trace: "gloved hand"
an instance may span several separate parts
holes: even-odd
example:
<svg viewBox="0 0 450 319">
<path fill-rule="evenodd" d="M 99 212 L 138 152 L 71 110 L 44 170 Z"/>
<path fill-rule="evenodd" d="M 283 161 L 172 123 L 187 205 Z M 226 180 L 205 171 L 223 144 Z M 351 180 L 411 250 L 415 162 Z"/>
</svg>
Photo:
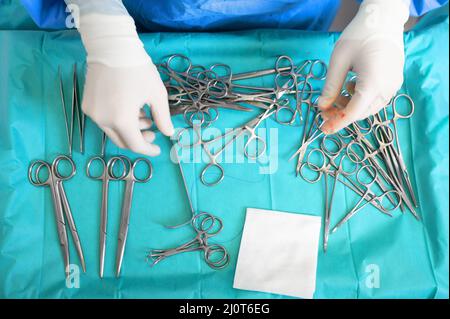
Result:
<svg viewBox="0 0 450 319">
<path fill-rule="evenodd" d="M 361 5 L 357 14 L 341 35 L 333 51 L 325 85 L 321 96 L 318 101 L 318 106 L 321 111 L 324 122 L 322 129 L 325 134 L 332 134 L 354 122 L 365 118 L 376 113 L 383 108 L 401 87 L 403 80 L 404 52 L 403 35 L 404 26 L 409 16 L 409 1 L 403 0 L 365 0 Z M 344 100 L 340 98 L 340 93 L 349 70 L 355 72 L 357 76 L 355 90 L 352 97 L 344 108 L 336 108 L 334 103 Z"/>
<path fill-rule="evenodd" d="M 81 6 L 79 11 L 80 19 L 78 28 L 87 52 L 87 72 L 82 105 L 83 111 L 94 120 L 115 144 L 122 148 L 128 148 L 135 152 L 151 156 L 159 155 L 160 151 L 159 147 L 153 143 L 156 133 L 149 131 L 140 131 L 150 128 L 152 124 L 151 120 L 145 117 L 142 107 L 146 104 L 150 106 L 153 119 L 160 132 L 168 136 L 173 134 L 174 130 L 170 115 L 166 90 L 156 68 L 145 50 L 137 34 L 133 19 L 129 16 L 120 0 L 103 0 L 99 1 L 70 1 Z"/>
</svg>

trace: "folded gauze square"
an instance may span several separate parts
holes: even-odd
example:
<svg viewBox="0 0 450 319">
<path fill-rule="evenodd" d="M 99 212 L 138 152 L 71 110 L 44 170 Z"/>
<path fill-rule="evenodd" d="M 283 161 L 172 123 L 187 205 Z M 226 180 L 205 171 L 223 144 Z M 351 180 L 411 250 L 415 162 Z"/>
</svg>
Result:
<svg viewBox="0 0 450 319">
<path fill-rule="evenodd" d="M 317 262 L 321 217 L 274 211 L 248 208 L 246 213 L 246 217 L 241 241 L 233 287 L 240 289 L 272 293 L 304 298 L 312 298 L 315 290 Z"/>
</svg>

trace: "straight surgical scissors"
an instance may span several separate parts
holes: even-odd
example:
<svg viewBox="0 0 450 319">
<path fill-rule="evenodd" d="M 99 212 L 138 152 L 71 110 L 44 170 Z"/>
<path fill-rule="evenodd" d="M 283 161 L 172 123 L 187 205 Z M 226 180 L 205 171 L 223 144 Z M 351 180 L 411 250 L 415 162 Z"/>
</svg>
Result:
<svg viewBox="0 0 450 319">
<path fill-rule="evenodd" d="M 35 186 L 49 186 L 51 191 L 59 240 L 63 255 L 66 277 L 69 273 L 70 259 L 69 252 L 68 239 L 66 227 L 67 222 L 84 272 L 86 271 L 85 261 L 80 239 L 77 230 L 66 194 L 63 186 L 63 182 L 71 178 L 75 175 L 76 171 L 75 165 L 73 161 L 69 156 L 64 155 L 60 155 L 55 158 L 51 164 L 42 160 L 33 161 L 30 165 L 28 172 L 28 178 L 31 184 Z M 60 166 L 64 163 L 68 164 L 69 168 L 69 172 L 64 172 Z M 43 179 L 40 177 L 41 171 L 45 168 L 49 175 Z"/>
<path fill-rule="evenodd" d="M 114 176 L 114 168 L 117 163 L 122 163 L 121 159 L 126 163 L 125 168 L 126 172 L 123 178 L 117 177 L 118 178 L 125 181 L 125 189 L 122 207 L 119 232 L 117 249 L 116 254 L 116 276 L 119 277 L 125 249 L 129 226 L 131 209 L 135 182 L 142 183 L 148 182 L 152 176 L 152 166 L 150 161 L 145 158 L 138 158 L 133 161 L 125 156 L 118 156 L 113 158 L 108 168 L 110 174 Z M 136 169 L 139 163 L 147 168 L 147 172 L 145 176 L 141 178 L 137 176 Z"/>
<path fill-rule="evenodd" d="M 121 180 L 125 178 L 126 171 L 125 168 L 126 167 L 125 160 L 120 156 L 112 157 L 107 163 L 102 156 L 95 156 L 90 159 L 86 167 L 86 174 L 89 178 L 102 181 L 102 198 L 101 203 L 100 226 L 99 264 L 99 274 L 100 278 L 103 278 L 106 247 L 108 212 L 108 196 L 109 182 L 112 180 Z M 117 160 L 123 165 L 122 173 L 118 176 L 115 176 L 112 171 L 112 167 Z M 92 168 L 96 163 L 101 164 L 101 172 L 97 175 L 94 173 Z M 102 153 L 104 153 L 104 147 L 102 147 Z"/>
</svg>

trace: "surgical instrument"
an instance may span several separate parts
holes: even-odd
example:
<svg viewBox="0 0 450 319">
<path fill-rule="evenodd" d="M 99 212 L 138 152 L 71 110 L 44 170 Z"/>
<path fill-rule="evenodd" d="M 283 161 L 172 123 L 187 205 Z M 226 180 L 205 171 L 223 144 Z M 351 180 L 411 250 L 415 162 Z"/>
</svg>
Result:
<svg viewBox="0 0 450 319">
<path fill-rule="evenodd" d="M 116 255 L 116 277 L 120 276 L 121 269 L 128 233 L 134 188 L 135 183 L 143 183 L 147 182 L 151 179 L 153 170 L 152 171 L 152 166 L 149 160 L 145 158 L 138 158 L 133 161 L 127 157 L 122 155 L 113 158 L 111 164 L 107 167 L 110 172 L 110 174 L 121 180 L 125 180 L 125 188 L 121 214 L 117 248 Z M 117 163 L 122 163 L 121 159 L 126 163 L 125 168 L 126 172 L 124 177 L 114 175 L 114 168 Z M 137 168 L 140 162 L 147 169 L 147 173 L 142 177 L 137 176 Z"/>
<path fill-rule="evenodd" d="M 42 160 L 33 161 L 30 165 L 28 172 L 28 178 L 31 184 L 35 186 L 48 186 L 51 190 L 53 204 L 59 241 L 63 255 L 66 276 L 69 275 L 70 260 L 66 222 L 69 228 L 84 272 L 86 271 L 86 266 L 80 239 L 65 191 L 63 186 L 63 182 L 73 177 L 76 172 L 75 164 L 71 158 L 65 155 L 60 155 L 55 158 L 51 164 Z M 47 169 L 47 178 L 41 178 L 40 175 L 43 168 Z M 64 172 L 62 166 L 65 162 L 69 167 L 68 172 Z"/>
<path fill-rule="evenodd" d="M 103 278 L 106 247 L 107 230 L 108 210 L 108 197 L 109 181 L 120 180 L 125 179 L 126 170 L 124 169 L 126 165 L 122 157 L 113 157 L 106 163 L 103 156 L 104 151 L 102 146 L 102 156 L 95 156 L 90 159 L 86 167 L 86 174 L 89 178 L 102 181 L 102 188 L 101 211 L 100 217 L 99 260 L 99 274 L 100 278 Z M 115 176 L 112 171 L 112 167 L 115 161 L 120 161 L 123 167 L 119 176 Z M 101 165 L 101 170 L 99 174 L 95 175 L 92 168 L 97 162 Z"/>
<path fill-rule="evenodd" d="M 75 122 L 79 123 L 78 124 L 78 128 L 79 150 L 82 155 L 84 152 L 84 142 L 85 120 L 85 114 L 82 112 L 79 94 L 77 67 L 76 63 L 73 65 L 72 76 L 71 104 L 70 111 L 70 118 L 69 116 L 66 104 L 65 92 L 63 80 L 61 66 L 58 67 L 58 84 L 60 96 L 61 105 L 64 117 L 65 122 L 66 136 L 68 143 L 68 152 L 69 156 L 72 156 L 74 140 Z"/>
<path fill-rule="evenodd" d="M 384 197 L 391 193 L 396 195 L 398 200 L 394 206 L 390 206 L 388 207 L 382 206 L 384 210 L 389 211 L 394 210 L 398 208 L 401 202 L 401 198 L 396 190 L 391 190 L 384 192 L 380 195 L 374 196 L 368 201 L 361 205 L 361 204 L 366 196 L 362 196 L 352 210 L 332 229 L 332 233 L 336 231 L 340 226 L 346 222 L 362 209 L 368 204 L 372 201 L 376 200 L 382 205 Z M 371 191 L 371 186 L 375 183 L 378 172 L 375 168 L 369 164 L 365 164 L 358 171 L 356 176 L 359 183 L 367 188 L 365 194 L 369 194 Z M 366 172 L 366 179 L 360 175 L 364 172 Z"/>
<path fill-rule="evenodd" d="M 251 159 L 256 159 L 264 153 L 266 149 L 266 141 L 256 134 L 256 130 L 264 120 L 271 116 L 275 111 L 275 109 L 268 109 L 242 126 L 229 131 L 221 135 L 206 141 L 202 140 L 201 126 L 197 125 L 192 128 L 186 128 L 179 131 L 177 135 L 177 144 L 182 148 L 192 148 L 200 146 L 207 155 L 210 161 L 202 171 L 200 177 L 202 183 L 207 186 L 213 186 L 218 184 L 224 179 L 224 169 L 219 163 L 218 159 L 225 150 L 233 142 L 243 134 L 248 134 L 249 137 L 244 146 L 244 152 L 245 156 Z M 219 173 L 218 177 L 212 181 L 207 181 L 206 176 L 207 172 L 214 168 L 218 169 Z M 182 142 L 184 136 L 192 130 L 194 131 L 195 137 L 193 142 L 187 144 Z M 223 140 L 225 140 L 224 145 L 216 151 L 213 151 L 210 146 L 217 144 Z M 256 151 L 253 155 L 249 150 L 251 144 L 255 144 Z"/>
<path fill-rule="evenodd" d="M 176 226 L 170 226 L 166 228 L 175 229 L 187 225 L 191 225 L 197 235 L 191 240 L 175 248 L 169 249 L 154 249 L 149 252 L 147 258 L 153 260 L 152 265 L 155 265 L 165 258 L 181 253 L 186 252 L 198 251 L 199 250 L 203 251 L 204 259 L 208 266 L 214 269 L 221 269 L 225 267 L 229 264 L 230 258 L 228 253 L 225 247 L 219 244 L 211 244 L 208 242 L 209 238 L 217 235 L 223 230 L 223 224 L 221 219 L 208 213 L 204 212 L 196 213 L 194 209 L 180 159 L 178 155 L 178 150 L 176 149 L 177 143 L 173 142 L 172 152 L 178 165 L 191 212 L 191 218 L 186 222 Z"/>
</svg>

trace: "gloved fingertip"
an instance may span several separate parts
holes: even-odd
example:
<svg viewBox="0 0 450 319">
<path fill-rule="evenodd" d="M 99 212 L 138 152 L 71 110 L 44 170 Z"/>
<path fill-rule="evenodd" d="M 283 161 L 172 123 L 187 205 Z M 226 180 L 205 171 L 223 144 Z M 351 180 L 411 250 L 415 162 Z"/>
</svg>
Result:
<svg viewBox="0 0 450 319">
<path fill-rule="evenodd" d="M 327 135 L 330 135 L 335 133 L 335 129 L 334 126 L 333 121 L 328 121 L 324 123 L 324 124 L 321 128 L 322 132 Z"/>
<path fill-rule="evenodd" d="M 142 134 L 144 138 L 144 140 L 148 143 L 153 143 L 154 139 L 155 141 L 156 135 L 153 131 L 145 131 L 143 132 L 142 133 Z"/>
<path fill-rule="evenodd" d="M 147 155 L 152 157 L 160 155 L 161 151 L 160 147 L 158 145 L 154 144 L 150 144 L 148 150 Z"/>
<path fill-rule="evenodd" d="M 168 136 L 169 137 L 174 135 L 175 134 L 175 130 L 173 125 L 171 121 L 168 121 L 170 122 L 160 128 L 160 132 L 166 136 Z"/>
<path fill-rule="evenodd" d="M 334 134 L 348 125 L 352 121 L 348 121 L 348 116 L 345 112 L 339 111 L 334 113 L 334 117 L 328 120 L 323 124 L 321 129 L 325 134 L 329 135 Z"/>
<path fill-rule="evenodd" d="M 325 96 L 320 96 L 318 99 L 317 104 L 318 108 L 323 111 L 327 110 L 332 107 L 333 100 L 332 99 L 332 98 Z"/>
</svg>

